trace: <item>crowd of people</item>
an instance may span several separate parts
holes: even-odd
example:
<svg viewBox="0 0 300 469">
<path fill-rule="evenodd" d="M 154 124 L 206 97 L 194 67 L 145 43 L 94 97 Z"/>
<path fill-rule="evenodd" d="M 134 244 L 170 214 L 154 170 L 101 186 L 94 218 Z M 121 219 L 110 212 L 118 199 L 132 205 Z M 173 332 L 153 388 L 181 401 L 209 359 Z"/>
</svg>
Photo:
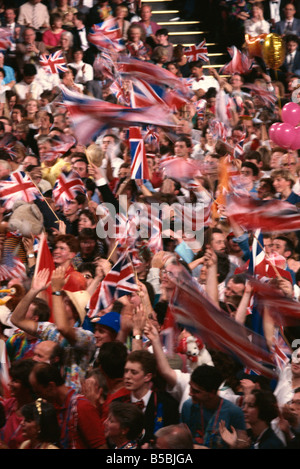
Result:
<svg viewBox="0 0 300 469">
<path fill-rule="evenodd" d="M 276 73 L 259 57 L 245 73 L 224 74 L 197 57 L 189 61 L 184 45 L 170 43 L 168 30 L 153 21 L 151 7 L 145 2 L 109 0 L 51 1 L 30 0 L 16 5 L 0 2 L 1 35 L 10 43 L 0 54 L 1 87 L 0 92 L 0 280 L 0 448 L 11 449 L 298 449 L 300 445 L 300 355 L 297 316 L 280 324 L 269 303 L 264 304 L 264 291 L 256 298 L 250 268 L 255 249 L 261 248 L 264 271 L 255 281 L 279 295 L 278 304 L 297 308 L 300 298 L 300 248 L 298 227 L 278 224 L 265 231 L 250 220 L 239 223 L 228 201 L 233 194 L 241 205 L 250 199 L 257 208 L 280 202 L 296 216 L 300 200 L 300 150 L 275 144 L 268 133 L 272 123 L 281 122 L 282 107 L 291 101 L 300 79 L 298 54 L 300 10 L 297 1 L 261 2 L 240 0 L 209 2 L 217 7 L 223 28 L 231 31 L 232 46 L 246 48 L 245 33 L 253 37 L 271 32 L 281 35 L 287 46 L 286 59 Z M 148 126 L 127 120 L 125 111 L 134 109 L 132 84 L 137 77 L 152 86 L 151 75 L 165 77 L 161 106 L 169 117 L 168 123 L 155 125 L 155 116 Z M 78 121 L 64 95 L 75 96 L 77 106 L 104 103 L 114 116 L 90 138 L 86 120 Z M 131 131 L 133 127 L 139 127 L 142 172 L 133 174 L 134 159 Z M 117 29 L 117 42 L 98 46 L 91 35 L 100 30 L 106 34 Z M 58 52 L 64 67 L 48 74 L 42 62 Z M 258 355 L 250 362 L 256 337 L 262 339 L 261 360 Z M 135 74 L 123 76 L 119 61 L 132 67 L 136 64 Z M 261 299 L 259 315 L 254 310 L 254 300 Z M 221 318 L 218 331 L 209 318 Z M 193 2 L 186 2 L 185 18 L 188 8 L 197 9 Z M 271 360 L 265 368 L 261 363 L 267 356 Z M 292 62 L 287 58 L 292 43 Z M 139 218 L 137 209 L 147 207 Z M 196 216 L 197 229 L 190 220 Z"/>
</svg>

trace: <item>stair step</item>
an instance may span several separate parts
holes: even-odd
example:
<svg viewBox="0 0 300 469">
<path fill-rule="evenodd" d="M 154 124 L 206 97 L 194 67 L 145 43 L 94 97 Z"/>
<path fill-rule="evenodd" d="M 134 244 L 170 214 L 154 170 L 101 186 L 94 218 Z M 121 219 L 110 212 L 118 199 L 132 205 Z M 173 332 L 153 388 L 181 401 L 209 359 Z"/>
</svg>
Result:
<svg viewBox="0 0 300 469">
<path fill-rule="evenodd" d="M 196 33 L 201 29 L 203 29 L 200 24 L 196 22 L 194 23 L 186 24 L 188 23 L 158 22 L 158 23 L 161 28 L 165 28 L 168 30 L 169 34 L 174 33 L 184 33 L 185 35 L 187 28 L 189 31 L 189 33 L 194 32 L 192 33 L 197 32 Z"/>
</svg>

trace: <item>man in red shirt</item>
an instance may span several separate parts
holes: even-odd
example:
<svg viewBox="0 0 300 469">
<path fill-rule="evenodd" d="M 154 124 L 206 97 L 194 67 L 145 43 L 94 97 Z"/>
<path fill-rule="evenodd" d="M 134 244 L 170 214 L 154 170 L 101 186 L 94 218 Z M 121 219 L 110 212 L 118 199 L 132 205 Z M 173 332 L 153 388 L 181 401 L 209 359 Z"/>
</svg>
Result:
<svg viewBox="0 0 300 469">
<path fill-rule="evenodd" d="M 57 413 L 57 417 L 61 432 L 60 444 L 62 449 L 106 449 L 106 442 L 104 432 L 103 422 L 96 408 L 87 398 L 68 387 L 64 383 L 64 379 L 56 366 L 45 363 L 37 363 L 30 374 L 29 379 L 30 383 L 37 395 L 51 403 L 55 406 Z"/>
</svg>

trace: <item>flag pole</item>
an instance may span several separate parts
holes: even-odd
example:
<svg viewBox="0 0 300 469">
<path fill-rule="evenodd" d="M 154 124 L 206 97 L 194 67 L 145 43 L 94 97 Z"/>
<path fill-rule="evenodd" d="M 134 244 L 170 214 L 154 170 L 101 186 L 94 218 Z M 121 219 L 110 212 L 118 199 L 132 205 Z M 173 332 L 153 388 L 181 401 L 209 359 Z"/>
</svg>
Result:
<svg viewBox="0 0 300 469">
<path fill-rule="evenodd" d="M 52 212 L 56 218 L 58 223 L 61 221 L 51 207 L 42 193 L 38 187 L 35 183 L 30 176 L 28 172 L 25 172 L 30 179 L 31 181 L 34 185 L 43 199 L 46 203 L 48 207 Z"/>
</svg>

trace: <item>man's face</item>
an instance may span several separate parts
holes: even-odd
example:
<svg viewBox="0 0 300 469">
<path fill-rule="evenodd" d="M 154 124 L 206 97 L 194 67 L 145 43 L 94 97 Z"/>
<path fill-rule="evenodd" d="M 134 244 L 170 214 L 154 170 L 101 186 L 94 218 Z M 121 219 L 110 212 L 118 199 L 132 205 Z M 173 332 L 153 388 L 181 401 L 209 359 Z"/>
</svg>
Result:
<svg viewBox="0 0 300 469">
<path fill-rule="evenodd" d="M 152 16 L 151 9 L 151 8 L 147 6 L 143 6 L 145 7 L 142 7 L 141 12 L 141 17 L 143 21 L 147 21 L 150 20 L 151 16 Z"/>
<path fill-rule="evenodd" d="M 294 16 L 296 12 L 295 8 L 292 4 L 288 4 L 284 9 L 284 11 L 286 19 L 292 19 Z"/>
<path fill-rule="evenodd" d="M 199 386 L 195 383 L 192 381 L 190 381 L 190 389 L 189 394 L 191 397 L 194 404 L 202 404 L 204 405 L 210 401 L 212 397 L 212 393 L 207 391 L 203 388 Z"/>
<path fill-rule="evenodd" d="M 298 393 L 295 393 L 292 399 L 290 404 L 290 408 L 293 413 L 297 415 L 298 419 L 300 416 L 300 392 L 296 392 Z"/>
<path fill-rule="evenodd" d="M 114 144 L 114 138 L 110 136 L 107 136 L 103 138 L 102 144 L 102 148 L 104 152 L 107 151 L 108 147 L 111 146 L 111 148 Z"/>
<path fill-rule="evenodd" d="M 96 345 L 97 347 L 101 347 L 104 343 L 110 342 L 113 340 L 113 336 L 112 333 L 109 328 L 105 327 L 100 324 L 95 324 L 94 334 L 96 341 Z"/>
<path fill-rule="evenodd" d="M 32 44 L 35 40 L 35 32 L 32 30 L 25 30 L 24 35 L 24 42 L 27 44 Z"/>
<path fill-rule="evenodd" d="M 272 253 L 276 253 L 275 252 L 285 257 L 286 251 L 286 242 L 283 240 L 274 238 L 272 245 Z"/>
<path fill-rule="evenodd" d="M 243 132 L 240 130 L 234 130 L 232 133 L 232 140 L 233 144 L 235 144 L 241 141 L 243 136 Z"/>
<path fill-rule="evenodd" d="M 270 168 L 273 169 L 278 169 L 281 167 L 281 163 L 284 153 L 275 151 L 277 152 L 272 153 L 270 161 Z"/>
<path fill-rule="evenodd" d="M 295 41 L 289 41 L 287 44 L 287 51 L 288 53 L 292 53 L 297 50 L 298 46 L 298 43 Z"/>
<path fill-rule="evenodd" d="M 232 279 L 230 279 L 225 287 L 224 296 L 227 300 L 231 297 L 234 296 L 242 296 L 245 288 L 245 285 L 242 283 L 234 283 Z"/>
<path fill-rule="evenodd" d="M 239 87 L 241 87 L 243 83 L 241 77 L 239 75 L 235 75 L 231 78 L 230 82 L 234 90 L 239 89 L 241 88 Z"/>
<path fill-rule="evenodd" d="M 56 265 L 62 265 L 66 262 L 71 260 L 74 256 L 75 254 L 71 252 L 70 248 L 69 247 L 66 243 L 59 241 L 56 245 L 53 252 L 53 258 Z"/>
<path fill-rule="evenodd" d="M 124 374 L 124 382 L 125 388 L 133 392 L 138 390 L 142 388 L 150 382 L 152 377 L 152 373 L 145 374 L 143 370 L 142 365 L 138 362 L 133 362 L 127 361 L 125 365 Z"/>
<path fill-rule="evenodd" d="M 264 245 L 264 249 L 267 255 L 270 255 L 272 251 L 273 243 L 273 242 L 272 238 L 266 238 L 264 237 L 263 241 Z"/>
<path fill-rule="evenodd" d="M 247 167 L 242 167 L 241 172 L 241 182 L 245 184 L 247 184 L 252 183 L 255 179 L 252 169 Z"/>
<path fill-rule="evenodd" d="M 198 78 L 202 77 L 203 73 L 203 67 L 192 67 L 191 71 L 191 75 L 196 78 Z"/>
<path fill-rule="evenodd" d="M 13 9 L 6 9 L 5 12 L 5 18 L 7 23 L 12 23 L 14 22 L 16 17 L 15 13 Z"/>
<path fill-rule="evenodd" d="M 35 346 L 33 353 L 33 360 L 37 362 L 50 363 L 50 361 L 53 349 L 55 343 L 50 341 L 42 341 Z"/>
<path fill-rule="evenodd" d="M 64 206 L 63 210 L 63 214 L 68 217 L 69 217 L 76 214 L 77 213 L 79 209 L 79 205 L 77 201 L 75 200 L 70 200 L 72 201 L 68 201 Z"/>
<path fill-rule="evenodd" d="M 185 158 L 189 156 L 189 149 L 187 146 L 186 142 L 182 141 L 177 141 L 179 142 L 175 142 L 174 147 L 174 152 L 176 157 L 181 157 Z"/>
<path fill-rule="evenodd" d="M 168 37 L 169 36 L 161 34 L 163 35 L 157 35 L 156 38 L 159 45 L 167 45 L 168 43 Z"/>
<path fill-rule="evenodd" d="M 216 252 L 226 253 L 226 246 L 225 237 L 223 233 L 214 233 L 212 234 L 211 245 L 212 249 Z"/>
<path fill-rule="evenodd" d="M 87 167 L 86 163 L 80 161 L 76 161 L 73 165 L 73 169 L 78 173 L 81 178 L 84 178 L 88 177 Z"/>
</svg>

